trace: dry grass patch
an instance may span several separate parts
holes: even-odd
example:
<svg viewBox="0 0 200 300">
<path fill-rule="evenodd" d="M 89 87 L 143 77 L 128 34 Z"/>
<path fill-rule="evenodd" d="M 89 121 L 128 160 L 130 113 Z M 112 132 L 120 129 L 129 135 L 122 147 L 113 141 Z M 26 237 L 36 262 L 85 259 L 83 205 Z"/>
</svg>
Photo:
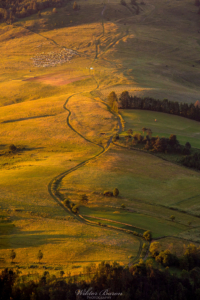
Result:
<svg viewBox="0 0 200 300">
<path fill-rule="evenodd" d="M 103 260 L 114 260 L 122 262 L 128 262 L 128 257 L 130 254 L 134 256 L 136 255 L 139 249 L 139 241 L 133 237 L 122 233 L 89 226 L 79 223 L 71 221 L 63 221 L 52 219 L 45 219 L 34 217 L 27 219 L 13 217 L 13 223 L 16 225 L 14 230 L 10 235 L 1 236 L 0 257 L 5 259 L 4 266 L 10 266 L 10 260 L 9 255 L 10 249 L 15 249 L 16 255 L 15 264 L 28 266 L 31 264 L 38 264 L 37 255 L 39 249 L 43 252 L 44 256 L 41 262 L 43 266 L 53 265 L 51 266 L 62 265 L 64 269 L 71 269 L 74 262 L 81 266 L 86 263 L 91 262 L 99 262 Z"/>
<path fill-rule="evenodd" d="M 117 119 L 107 108 L 105 104 L 101 102 L 101 99 L 94 99 L 87 97 L 79 95 L 74 95 L 76 96 L 71 97 L 66 107 L 71 110 L 72 113 L 70 117 L 70 122 L 74 128 L 84 136 L 95 141 L 103 140 L 102 141 L 109 139 L 107 138 L 114 133 L 114 129 L 118 127 Z"/>
</svg>

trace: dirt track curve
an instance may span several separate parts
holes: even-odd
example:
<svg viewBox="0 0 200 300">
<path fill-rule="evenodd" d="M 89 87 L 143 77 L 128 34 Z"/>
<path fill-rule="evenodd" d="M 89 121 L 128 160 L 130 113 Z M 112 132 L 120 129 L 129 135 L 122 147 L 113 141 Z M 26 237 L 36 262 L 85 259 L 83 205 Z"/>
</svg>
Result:
<svg viewBox="0 0 200 300">
<path fill-rule="evenodd" d="M 95 145 L 99 146 L 100 150 L 99 153 L 88 159 L 80 163 L 74 167 L 69 169 L 62 173 L 54 177 L 48 185 L 48 189 L 49 193 L 54 200 L 69 214 L 75 218 L 79 221 L 85 224 L 96 227 L 103 227 L 96 222 L 89 221 L 79 214 L 75 214 L 71 212 L 70 208 L 64 206 L 60 198 L 56 193 L 58 187 L 64 177 L 82 167 L 91 161 L 97 158 L 108 150 L 112 142 L 113 136 L 110 137 L 105 147 L 90 140 L 85 137 L 80 133 L 71 125 L 70 120 L 71 112 L 67 105 L 70 99 L 75 96 L 82 94 L 81 92 L 79 93 L 75 93 L 69 96 L 62 107 L 68 112 L 68 116 L 66 121 L 69 128 L 77 134 L 86 141 Z M 123 126 L 122 125 L 121 119 L 119 115 L 111 110 L 109 106 L 102 100 L 98 100 L 91 98 L 94 100 L 103 103 L 109 110 L 113 114 L 117 117 L 118 121 L 118 134 L 122 131 Z M 119 231 L 129 234 L 133 232 L 130 230 L 126 230 L 122 228 L 118 228 L 114 226 L 107 225 L 104 229 L 111 230 Z M 131 264 L 139 259 L 142 249 L 142 239 L 136 236 L 133 237 L 139 240 L 140 244 L 138 252 L 135 258 L 131 262 Z M 90 94 L 99 88 L 99 84 L 93 75 L 93 78 L 96 83 L 96 88 L 90 91 Z M 102 19 L 102 30 L 104 35 L 104 23 Z M 103 19 L 103 14 L 106 8 L 106 4 L 101 13 Z M 124 38 L 124 35 L 121 37 L 120 38 Z"/>
</svg>

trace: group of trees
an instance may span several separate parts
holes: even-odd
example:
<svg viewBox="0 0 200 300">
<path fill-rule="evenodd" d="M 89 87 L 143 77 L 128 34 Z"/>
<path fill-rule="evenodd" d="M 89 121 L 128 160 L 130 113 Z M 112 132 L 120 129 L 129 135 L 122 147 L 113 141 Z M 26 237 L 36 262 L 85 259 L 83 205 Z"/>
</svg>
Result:
<svg viewBox="0 0 200 300">
<path fill-rule="evenodd" d="M 154 152 L 173 153 L 181 153 L 185 155 L 190 154 L 190 150 L 191 146 L 190 143 L 187 142 L 184 147 L 183 149 L 176 137 L 176 135 L 171 134 L 169 138 L 163 138 L 165 137 L 159 138 L 161 137 L 155 137 L 149 138 L 146 142 L 144 149 L 147 150 L 153 151 Z"/>
<path fill-rule="evenodd" d="M 119 98 L 120 104 L 119 103 L 119 108 L 126 109 L 140 109 L 154 111 L 162 112 L 181 116 L 198 121 L 200 121 L 200 108 L 197 100 L 196 104 L 192 104 L 182 103 L 170 101 L 168 99 L 160 100 L 148 97 L 143 98 L 135 96 L 134 97 L 129 95 L 128 91 L 123 91 L 125 92 L 122 92 Z"/>
<path fill-rule="evenodd" d="M 179 160 L 180 163 L 187 167 L 192 168 L 199 170 L 200 170 L 200 153 L 196 152 L 195 153 L 187 156 L 185 156 Z"/>
<path fill-rule="evenodd" d="M 176 255 L 173 254 L 169 249 L 165 250 L 160 250 L 161 246 L 159 242 L 154 242 L 152 243 L 151 243 L 149 251 L 151 256 L 156 259 L 155 260 L 155 261 L 161 264 L 166 267 L 175 266 L 179 266 L 179 260 Z"/>
<path fill-rule="evenodd" d="M 67 0 L 34 0 L 30 1 L 26 0 L 0 0 L 0 21 L 8 21 L 13 22 L 16 18 L 20 18 L 27 17 L 31 15 L 41 11 L 47 8 L 54 7 L 61 7 L 65 4 Z"/>
<path fill-rule="evenodd" d="M 78 205 L 72 202 L 71 202 L 69 198 L 67 198 L 63 200 L 63 202 L 64 206 L 69 208 L 74 214 L 77 214 L 79 212 L 79 208 Z M 88 196 L 86 194 L 82 194 L 81 196 L 80 194 L 80 204 L 82 204 L 87 205 L 89 201 Z"/>
<path fill-rule="evenodd" d="M 115 196 L 113 197 L 118 197 L 119 193 L 119 192 L 118 188 L 114 188 L 113 192 L 109 191 L 104 191 L 103 195 L 106 196 L 110 197 Z"/>
<path fill-rule="evenodd" d="M 67 207 L 75 214 L 77 214 L 79 212 L 79 208 L 77 204 L 75 204 L 72 202 L 71 202 L 69 198 L 65 198 L 67 199 L 64 199 L 63 203 L 65 207 Z"/>
<path fill-rule="evenodd" d="M 183 270 L 179 275 L 171 274 L 168 269 L 162 271 L 153 267 L 151 260 L 145 261 L 141 260 L 130 268 L 124 267 L 115 262 L 111 264 L 103 262 L 98 265 L 91 268 L 87 268 L 87 272 L 84 277 L 80 277 L 79 281 L 74 277 L 68 277 L 67 282 L 61 273 L 59 279 L 54 275 L 50 276 L 46 270 L 43 275 L 39 276 L 37 281 L 31 280 L 22 283 L 20 276 L 12 270 L 4 269 L 0 275 L 0 299 L 7 300 L 47 300 L 62 299 L 73 300 L 77 299 L 82 300 L 90 298 L 112 298 L 112 300 L 117 300 L 121 299 L 126 300 L 179 300 L 200 300 L 200 267 L 195 267 L 189 271 Z M 169 256 L 167 250 L 164 255 Z"/>
<path fill-rule="evenodd" d="M 130 128 L 127 132 L 128 134 L 129 135 L 125 136 L 126 142 L 129 146 L 139 144 L 144 144 L 144 149 L 147 150 L 154 152 L 173 153 L 181 153 L 184 155 L 189 155 L 190 153 L 191 146 L 189 142 L 186 143 L 184 147 L 182 147 L 174 134 L 171 134 L 169 138 L 152 137 L 152 133 L 151 129 L 147 129 L 143 127 L 142 130 L 144 133 L 146 130 L 147 134 L 145 138 L 145 136 L 138 133 L 133 134 L 133 132 Z"/>
<path fill-rule="evenodd" d="M 179 258 L 168 249 L 166 250 L 160 250 L 161 246 L 159 242 L 155 242 L 151 243 L 149 251 L 151 256 L 158 262 L 164 266 L 167 267 L 174 266 L 182 270 L 190 271 L 194 268 L 196 267 L 200 267 L 200 248 L 193 244 L 190 244 L 186 247 L 182 257 Z"/>
</svg>

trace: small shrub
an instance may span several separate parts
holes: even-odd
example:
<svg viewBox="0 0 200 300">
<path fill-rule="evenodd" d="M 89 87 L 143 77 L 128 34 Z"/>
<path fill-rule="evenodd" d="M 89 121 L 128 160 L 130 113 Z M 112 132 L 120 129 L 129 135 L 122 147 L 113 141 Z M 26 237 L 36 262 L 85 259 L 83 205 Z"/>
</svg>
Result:
<svg viewBox="0 0 200 300">
<path fill-rule="evenodd" d="M 76 205 L 74 205 L 72 209 L 72 211 L 74 214 L 78 213 L 78 206 Z"/>
<path fill-rule="evenodd" d="M 52 12 L 55 13 L 57 13 L 57 9 L 55 8 L 53 8 Z"/>
<path fill-rule="evenodd" d="M 119 195 L 119 191 L 116 187 L 113 191 L 113 196 L 116 197 Z"/>
<path fill-rule="evenodd" d="M 63 206 L 69 207 L 70 203 L 70 201 L 68 197 L 67 199 L 65 199 L 63 203 L 65 205 Z"/>
<path fill-rule="evenodd" d="M 149 230 L 143 233 L 143 238 L 146 240 L 150 241 L 152 237 L 151 231 Z"/>
<path fill-rule="evenodd" d="M 30 265 L 29 268 L 38 268 L 38 266 L 36 265 Z"/>
<path fill-rule="evenodd" d="M 9 146 L 9 150 L 13 152 L 16 152 L 17 148 L 14 144 L 12 144 Z"/>
<path fill-rule="evenodd" d="M 108 191 L 104 191 L 103 195 L 105 196 L 112 197 L 113 196 L 113 192 Z"/>
<path fill-rule="evenodd" d="M 121 204 L 121 208 L 124 209 L 125 209 L 126 205 L 125 207 L 125 204 Z"/>
<path fill-rule="evenodd" d="M 54 270 L 61 270 L 61 267 L 55 267 Z"/>
<path fill-rule="evenodd" d="M 133 130 L 132 129 L 128 129 L 127 134 L 132 135 L 133 134 Z"/>
<path fill-rule="evenodd" d="M 175 220 L 175 216 L 173 215 L 171 215 L 170 218 L 173 222 Z"/>
</svg>

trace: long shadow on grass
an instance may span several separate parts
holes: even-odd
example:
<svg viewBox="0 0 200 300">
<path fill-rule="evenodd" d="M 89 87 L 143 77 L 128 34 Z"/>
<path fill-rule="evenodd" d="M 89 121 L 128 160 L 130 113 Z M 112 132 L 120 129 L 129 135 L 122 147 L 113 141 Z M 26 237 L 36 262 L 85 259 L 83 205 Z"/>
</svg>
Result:
<svg viewBox="0 0 200 300">
<path fill-rule="evenodd" d="M 22 118 L 10 120 L 6 120 L 1 122 L 2 123 L 10 123 L 23 121 L 28 120 L 42 118 L 55 116 L 57 114 L 52 114 L 54 115 L 48 115 L 36 116 L 32 117 Z"/>
</svg>

